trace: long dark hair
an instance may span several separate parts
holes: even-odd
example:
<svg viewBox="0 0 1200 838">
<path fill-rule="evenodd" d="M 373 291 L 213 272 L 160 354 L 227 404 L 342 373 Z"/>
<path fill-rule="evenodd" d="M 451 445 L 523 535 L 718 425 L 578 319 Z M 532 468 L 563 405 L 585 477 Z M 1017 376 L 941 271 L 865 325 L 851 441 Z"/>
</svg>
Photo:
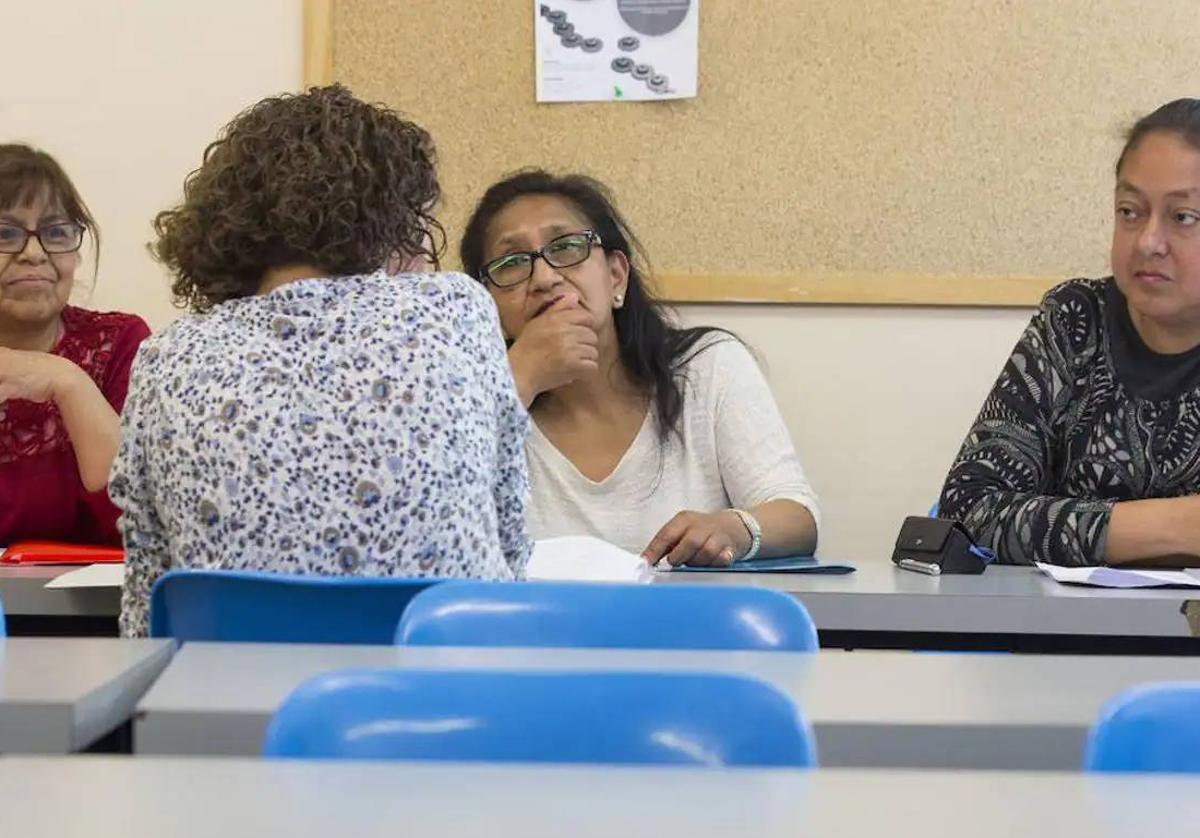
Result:
<svg viewBox="0 0 1200 838">
<path fill-rule="evenodd" d="M 1127 132 L 1124 145 L 1116 165 L 1116 173 L 1118 177 L 1127 157 L 1146 136 L 1152 133 L 1165 133 L 1177 135 L 1194 148 L 1200 152 L 1200 99 L 1180 98 L 1162 105 L 1154 111 L 1140 118 Z"/>
<path fill-rule="evenodd" d="M 644 250 L 617 208 L 609 188 L 595 179 L 579 174 L 555 175 L 540 169 L 527 169 L 510 175 L 487 189 L 471 215 L 460 244 L 460 257 L 465 273 L 480 279 L 483 267 L 485 234 L 493 218 L 514 200 L 527 195 L 547 195 L 560 197 L 575 206 L 587 219 L 608 252 L 623 252 L 630 265 L 623 306 L 614 312 L 620 360 L 633 379 L 652 395 L 661 442 L 677 431 L 687 382 L 684 368 L 687 362 L 714 343 L 700 339 L 715 333 L 737 339 L 726 330 L 713 327 L 679 328 L 648 286 L 648 271 Z"/>
</svg>

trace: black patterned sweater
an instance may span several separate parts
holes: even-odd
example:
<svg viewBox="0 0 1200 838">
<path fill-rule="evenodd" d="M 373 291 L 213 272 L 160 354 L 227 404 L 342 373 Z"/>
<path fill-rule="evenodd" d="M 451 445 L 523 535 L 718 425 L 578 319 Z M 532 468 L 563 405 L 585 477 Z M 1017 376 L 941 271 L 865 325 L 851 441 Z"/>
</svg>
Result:
<svg viewBox="0 0 1200 838">
<path fill-rule="evenodd" d="M 939 516 L 961 521 L 981 545 L 992 548 L 1002 563 L 1027 564 L 1038 561 L 1064 565 L 1101 564 L 1113 503 L 1125 500 L 1181 496 L 1200 492 L 1200 347 L 1179 355 L 1160 355 L 1147 348 L 1132 325 L 1124 297 L 1111 278 L 1070 280 L 1050 291 L 1029 323 L 982 408 L 949 473 L 939 503 Z"/>
</svg>

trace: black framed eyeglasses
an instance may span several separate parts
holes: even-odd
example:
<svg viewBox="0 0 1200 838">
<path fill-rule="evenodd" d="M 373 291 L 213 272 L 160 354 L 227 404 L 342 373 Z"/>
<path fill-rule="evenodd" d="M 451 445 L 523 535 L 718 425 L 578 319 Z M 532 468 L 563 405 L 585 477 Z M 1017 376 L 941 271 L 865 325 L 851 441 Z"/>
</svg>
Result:
<svg viewBox="0 0 1200 838">
<path fill-rule="evenodd" d="M 46 254 L 61 254 L 75 252 L 81 247 L 85 230 L 83 226 L 74 222 L 63 222 L 41 226 L 35 229 L 28 229 L 14 224 L 0 223 L 0 254 L 18 254 L 24 251 L 30 237 L 36 237 Z"/>
<path fill-rule="evenodd" d="M 581 232 L 562 235 L 548 242 L 540 250 L 510 253 L 488 262 L 484 267 L 479 278 L 483 281 L 489 281 L 498 287 L 505 288 L 516 286 L 530 279 L 537 259 L 542 257 L 551 267 L 566 268 L 582 263 L 590 256 L 593 246 L 603 246 L 598 234 L 588 229 Z"/>
</svg>

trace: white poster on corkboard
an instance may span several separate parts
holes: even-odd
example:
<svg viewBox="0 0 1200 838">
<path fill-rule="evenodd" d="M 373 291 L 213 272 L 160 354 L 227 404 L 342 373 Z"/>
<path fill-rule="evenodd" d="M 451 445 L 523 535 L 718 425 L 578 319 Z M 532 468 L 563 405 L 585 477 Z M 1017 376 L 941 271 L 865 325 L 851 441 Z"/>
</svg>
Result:
<svg viewBox="0 0 1200 838">
<path fill-rule="evenodd" d="M 540 102 L 627 101 L 691 98 L 697 96 L 699 0 L 533 0 L 536 66 L 536 100 Z"/>
</svg>

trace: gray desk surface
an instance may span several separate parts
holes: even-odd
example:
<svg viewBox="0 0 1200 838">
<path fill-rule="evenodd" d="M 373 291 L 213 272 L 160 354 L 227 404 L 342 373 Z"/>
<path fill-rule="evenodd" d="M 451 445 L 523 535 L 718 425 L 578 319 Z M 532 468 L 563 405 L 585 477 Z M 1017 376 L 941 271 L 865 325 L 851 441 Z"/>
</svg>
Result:
<svg viewBox="0 0 1200 838">
<path fill-rule="evenodd" d="M 776 685 L 795 700 L 814 727 L 822 765 L 833 767 L 892 767 L 1069 770 L 1080 766 L 1086 733 L 1105 701 L 1123 689 L 1149 680 L 1200 679 L 1200 660 L 1185 658 L 1088 657 L 831 651 L 815 654 L 539 649 L 478 649 L 421 647 L 218 644 L 187 643 L 139 703 L 135 723 L 135 748 L 139 753 L 248 755 L 258 753 L 265 726 L 283 699 L 303 680 L 325 671 L 360 666 L 594 669 L 717 670 L 754 674 Z"/>
<path fill-rule="evenodd" d="M 930 577 L 897 569 L 889 562 L 877 559 L 857 562 L 858 571 L 850 575 L 657 573 L 656 584 L 741 584 L 774 588 L 796 596 L 805 604 L 820 630 L 827 632 L 898 632 L 985 635 L 1074 636 L 1156 638 L 1188 638 L 1191 634 L 1180 608 L 1187 599 L 1200 599 L 1200 591 L 1173 590 L 1123 591 L 1063 586 L 1029 568 L 991 567 L 981 576 Z M 70 568 L 54 567 L 0 567 L 0 601 L 9 615 L 39 617 L 116 617 L 119 613 L 120 588 L 45 590 L 44 583 Z"/>
<path fill-rule="evenodd" d="M 268 835 L 295 838 L 434 836 L 438 838 L 672 836 L 715 838 L 746 834 L 755 838 L 905 836 L 928 838 L 1006 838 L 1050 835 L 1059 838 L 1118 838 L 1184 834 L 1200 820 L 1200 778 L 968 772 L 713 770 L 671 768 L 470 765 L 447 763 L 358 763 L 278 762 L 250 759 L 138 759 L 88 756 L 0 759 L 0 785 L 7 799 L 21 804 L 0 807 L 0 834 L 30 838 L 96 835 L 129 838 L 257 838 Z"/>
<path fill-rule="evenodd" d="M 1030 567 L 992 566 L 979 576 L 955 575 L 933 577 L 896 568 L 889 560 L 856 561 L 857 572 L 848 575 L 770 574 L 657 573 L 655 584 L 742 584 L 772 588 L 794 595 L 804 603 L 819 629 L 841 631 L 936 632 L 979 634 L 1010 633 L 1032 635 L 1116 635 L 1150 637 L 1191 637 L 1181 606 L 1187 599 L 1200 599 L 1200 589 L 1114 590 L 1061 585 Z"/>
<path fill-rule="evenodd" d="M 119 614 L 120 588 L 85 588 L 50 590 L 45 589 L 45 583 L 64 573 L 78 568 L 67 566 L 2 566 L 0 570 L 0 600 L 6 614 L 17 616 L 87 617 L 115 617 Z"/>
<path fill-rule="evenodd" d="M 167 640 L 123 640 L 103 638 L 10 638 L 0 640 L 0 753 L 66 753 L 84 748 L 132 717 L 135 703 L 169 662 L 174 644 Z"/>
</svg>

